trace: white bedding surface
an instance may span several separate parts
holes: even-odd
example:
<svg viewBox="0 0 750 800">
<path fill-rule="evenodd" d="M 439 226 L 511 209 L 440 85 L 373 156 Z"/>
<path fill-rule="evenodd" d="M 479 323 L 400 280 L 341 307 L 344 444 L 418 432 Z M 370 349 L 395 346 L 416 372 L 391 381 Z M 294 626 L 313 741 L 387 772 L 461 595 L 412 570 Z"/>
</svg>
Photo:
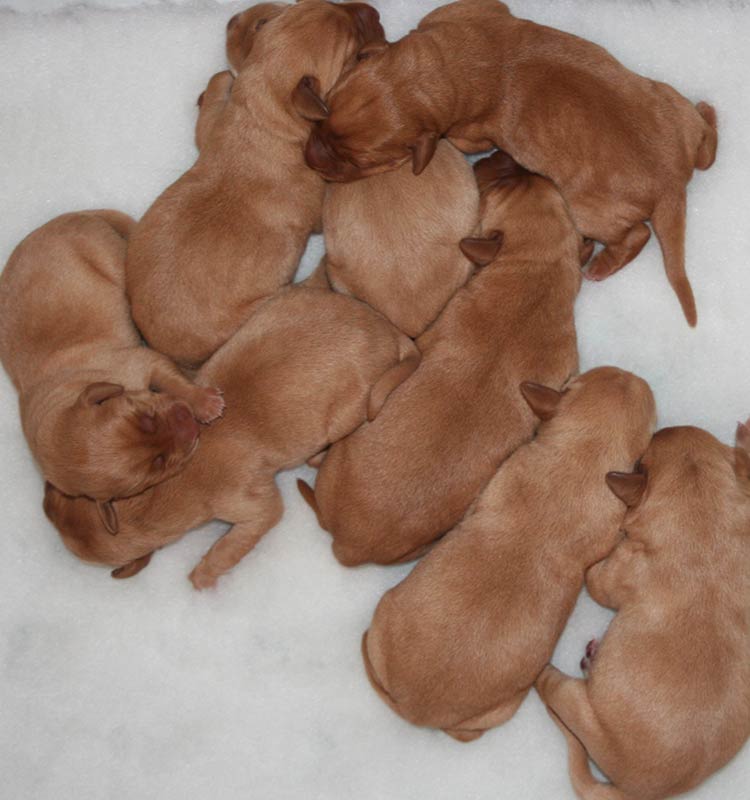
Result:
<svg viewBox="0 0 750 800">
<path fill-rule="evenodd" d="M 571 797 L 563 739 L 532 693 L 512 722 L 465 746 L 439 732 L 413 728 L 392 713 L 370 689 L 360 662 L 359 641 L 381 593 L 407 575 L 409 567 L 344 569 L 331 557 L 329 540 L 293 487 L 296 474 L 313 475 L 308 468 L 279 476 L 287 510 L 282 521 L 214 592 L 195 593 L 185 576 L 223 527 L 215 523 L 161 552 L 138 577 L 120 583 L 69 555 L 41 511 L 42 483 L 21 434 L 14 391 L 4 373 L 0 375 L 0 737 L 0 795 L 14 800 L 234 798 L 328 800 L 567 800 Z M 515 13 L 589 37 L 641 73 L 667 81 L 693 100 L 706 99 L 717 106 L 720 124 L 720 156 L 711 171 L 696 174 L 689 188 L 688 269 L 698 301 L 699 327 L 690 331 L 665 278 L 655 239 L 629 268 L 602 284 L 584 283 L 576 310 L 583 369 L 611 362 L 649 379 L 658 401 L 660 425 L 697 424 L 730 443 L 737 421 L 750 416 L 749 228 L 750 8 L 740 3 L 598 0 L 509 2 Z M 223 68 L 223 30 L 237 3 L 110 0 L 83 6 L 56 0 L 11 0 L 0 6 L 0 265 L 23 235 L 62 211 L 110 206 L 138 216 L 196 158 L 192 141 L 196 99 L 209 75 Z M 563 669 L 574 673 L 587 641 L 604 631 L 609 615 L 583 596 L 554 658 Z M 689 796 L 706 800 L 750 797 L 750 751 L 747 747 L 728 767 Z M 398 38 L 437 2 L 379 0 L 388 38 Z M 309 269 L 322 251 L 319 237 L 312 242 L 304 266 Z"/>
</svg>

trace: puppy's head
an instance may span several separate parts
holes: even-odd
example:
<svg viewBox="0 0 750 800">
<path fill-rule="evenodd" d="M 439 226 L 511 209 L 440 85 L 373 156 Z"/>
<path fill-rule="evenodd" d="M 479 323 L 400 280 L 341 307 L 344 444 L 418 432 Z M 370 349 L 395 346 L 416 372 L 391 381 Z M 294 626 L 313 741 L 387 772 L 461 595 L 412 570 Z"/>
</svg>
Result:
<svg viewBox="0 0 750 800">
<path fill-rule="evenodd" d="M 614 439 L 616 435 L 623 434 L 632 443 L 633 461 L 644 452 L 652 436 L 656 422 L 656 409 L 654 397 L 647 382 L 634 374 L 616 367 L 605 366 L 593 369 L 581 375 L 571 378 L 561 390 L 528 382 L 521 384 L 521 392 L 532 410 L 540 420 L 545 421 L 565 417 L 567 427 L 582 434 L 576 438 L 583 440 L 583 434 L 587 431 L 604 441 Z"/>
<path fill-rule="evenodd" d="M 256 38 L 263 27 L 271 20 L 283 13 L 291 4 L 276 1 L 256 4 L 243 12 L 234 15 L 227 24 L 226 43 L 226 53 L 228 62 L 235 74 L 239 71 L 244 61 L 250 53 Z"/>
<path fill-rule="evenodd" d="M 37 428 L 35 451 L 45 477 L 63 492 L 70 495 L 84 495 L 103 502 L 113 498 L 132 496 L 182 471 L 198 444 L 200 428 L 188 404 L 169 395 L 148 391 L 125 391 L 121 385 L 110 383 L 95 383 L 72 388 L 73 402 L 67 401 L 62 409 L 49 412 Z"/>
<path fill-rule="evenodd" d="M 95 502 L 84 497 L 68 497 L 47 481 L 43 506 L 46 515 L 59 532 L 66 547 L 75 555 L 86 562 L 114 566 L 112 577 L 123 578 L 134 575 L 146 566 L 150 560 L 154 548 L 136 537 L 125 535 L 112 536 Z"/>
<path fill-rule="evenodd" d="M 388 43 L 382 42 L 364 46 L 358 54 L 358 63 L 343 76 L 326 99 L 327 112 L 314 127 L 306 145 L 305 156 L 308 165 L 329 181 L 347 182 L 394 169 L 410 161 L 413 173 L 418 176 L 432 159 L 439 139 L 437 125 L 410 112 L 408 100 L 412 95 L 412 86 L 404 86 L 404 78 L 400 77 L 400 92 L 387 90 L 399 78 L 391 75 Z"/>
<path fill-rule="evenodd" d="M 581 265 L 586 263 L 593 249 L 593 242 L 586 240 L 577 232 L 562 195 L 551 181 L 524 168 L 505 152 L 499 151 L 474 163 L 474 172 L 480 192 L 480 219 L 483 236 L 462 240 L 461 248 L 467 258 L 480 267 L 490 262 L 500 249 L 498 244 L 491 258 L 487 259 L 488 247 L 483 241 L 500 239 L 504 244 L 502 249 L 533 247 L 541 258 L 547 249 L 559 250 L 561 246 L 569 249 Z"/>
<path fill-rule="evenodd" d="M 606 477 L 611 490 L 627 505 L 626 528 L 636 536 L 646 528 L 650 537 L 683 549 L 689 546 L 685 535 L 690 532 L 712 536 L 725 535 L 738 515 L 744 520 L 742 530 L 744 536 L 750 521 L 750 426 L 740 423 L 737 428 L 734 448 L 727 447 L 706 431 L 688 426 L 665 428 L 655 434 L 634 473 L 611 473 Z"/>
</svg>

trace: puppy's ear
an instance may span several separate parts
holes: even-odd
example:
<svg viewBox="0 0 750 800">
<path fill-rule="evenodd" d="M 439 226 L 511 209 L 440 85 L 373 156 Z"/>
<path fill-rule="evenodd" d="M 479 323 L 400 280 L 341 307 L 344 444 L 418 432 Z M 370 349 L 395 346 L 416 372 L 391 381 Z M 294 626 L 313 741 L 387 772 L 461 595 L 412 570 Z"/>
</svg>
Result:
<svg viewBox="0 0 750 800">
<path fill-rule="evenodd" d="M 555 413 L 562 397 L 562 392 L 556 390 L 552 388 L 533 382 L 523 382 L 520 386 L 520 390 L 529 406 L 534 413 L 540 420 L 545 421 L 551 419 Z"/>
<path fill-rule="evenodd" d="M 412 166 L 414 175 L 419 175 L 424 170 L 431 160 L 435 152 L 439 138 L 437 134 L 433 132 L 424 132 L 417 140 L 414 144 L 409 147 L 412 152 Z"/>
<path fill-rule="evenodd" d="M 389 46 L 387 42 L 383 41 L 384 42 L 373 42 L 366 45 L 359 50 L 356 56 L 357 61 L 361 61 L 365 60 L 373 55 L 380 53 L 386 50 Z"/>
<path fill-rule="evenodd" d="M 500 231 L 492 231 L 488 237 L 468 237 L 461 240 L 459 246 L 466 258 L 478 267 L 483 267 L 492 262 L 497 255 L 502 245 L 503 239 L 503 233 Z"/>
<path fill-rule="evenodd" d="M 78 400 L 80 404 L 88 406 L 99 405 L 107 400 L 123 394 L 125 390 L 122 385 L 105 382 L 96 382 L 88 385 L 81 393 Z"/>
<path fill-rule="evenodd" d="M 644 494 L 648 481 L 647 474 L 643 472 L 626 473 L 613 471 L 606 474 L 606 481 L 608 486 L 615 495 L 630 508 L 638 504 Z"/>
<path fill-rule="evenodd" d="M 580 245 L 579 250 L 580 264 L 582 268 L 588 263 L 594 251 L 595 243 L 593 239 L 586 238 L 584 237 Z"/>
<path fill-rule="evenodd" d="M 735 461 L 734 468 L 737 479 L 746 481 L 750 480 L 750 427 L 744 423 L 738 423 L 736 431 L 735 444 Z"/>
<path fill-rule="evenodd" d="M 111 573 L 111 577 L 117 579 L 123 579 L 131 577 L 138 573 L 149 564 L 153 554 L 153 552 L 145 555 L 113 570 Z"/>
<path fill-rule="evenodd" d="M 97 500 L 96 505 L 99 516 L 109 534 L 114 536 L 117 535 L 119 528 L 117 515 L 111 500 L 105 501 Z"/>
<path fill-rule="evenodd" d="M 359 33 L 363 44 L 367 44 L 371 42 L 385 42 L 385 33 L 380 21 L 379 13 L 376 9 L 366 3 L 356 2 L 342 4 L 342 7 L 351 15 Z"/>
<path fill-rule="evenodd" d="M 308 75 L 300 79 L 292 94 L 292 102 L 295 109 L 300 116 L 309 121 L 319 121 L 329 117 L 329 108 L 320 95 L 320 83 L 316 77 Z"/>
</svg>

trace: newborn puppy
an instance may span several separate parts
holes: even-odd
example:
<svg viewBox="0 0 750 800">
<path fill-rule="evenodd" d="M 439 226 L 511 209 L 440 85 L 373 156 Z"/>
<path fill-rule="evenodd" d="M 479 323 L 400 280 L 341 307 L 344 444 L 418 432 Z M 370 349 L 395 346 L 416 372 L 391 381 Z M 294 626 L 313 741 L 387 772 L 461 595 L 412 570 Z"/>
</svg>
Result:
<svg viewBox="0 0 750 800">
<path fill-rule="evenodd" d="M 600 645 L 589 644 L 588 680 L 575 680 L 548 665 L 535 686 L 568 739 L 570 775 L 575 790 L 581 798 L 659 800 L 690 790 L 729 761 L 750 735 L 750 428 L 739 425 L 734 451 L 703 430 L 690 427 L 666 428 L 655 435 L 636 473 L 607 476 L 612 490 L 628 506 L 621 542 L 605 560 L 589 569 L 585 582 L 594 600 L 618 611 Z M 608 787 L 595 780 L 587 763 L 590 756 L 614 784 Z"/>
<path fill-rule="evenodd" d="M 366 49 L 367 58 L 338 84 L 326 101 L 331 115 L 312 132 L 306 151 L 308 163 L 331 180 L 351 180 L 411 161 L 417 174 L 429 163 L 439 137 L 445 134 L 461 149 L 474 153 L 497 145 L 526 167 L 552 179 L 563 195 L 580 232 L 607 245 L 593 261 L 587 276 L 599 281 L 621 268 L 637 255 L 651 235 L 645 222 L 650 219 L 662 248 L 666 272 L 690 325 L 696 325 L 695 303 L 684 265 L 686 189 L 694 168 L 707 169 L 713 164 L 717 145 L 716 113 L 708 103 L 692 104 L 668 85 L 642 77 L 626 69 L 601 47 L 570 34 L 513 17 L 505 4 L 491 0 L 459 0 L 427 14 L 416 30 L 391 46 L 384 43 Z"/>
<path fill-rule="evenodd" d="M 489 728 L 506 722 L 515 712 L 553 652 L 582 587 L 585 569 L 606 555 L 615 545 L 624 514 L 622 506 L 608 489 L 604 477 L 609 469 L 629 470 L 648 445 L 655 421 L 655 404 L 647 383 L 633 375 L 613 367 L 602 367 L 573 380 L 563 392 L 527 382 L 520 387 L 533 412 L 542 420 L 535 439 L 512 455 L 491 480 L 465 518 L 404 580 L 381 599 L 363 643 L 363 654 L 369 678 L 381 697 L 398 713 L 413 724 L 442 728 L 461 741 L 473 740 Z"/>
<path fill-rule="evenodd" d="M 323 212 L 323 229 L 326 247 L 325 268 L 330 285 L 339 291 L 353 295 L 382 313 L 401 330 L 411 337 L 418 337 L 436 317 L 456 290 L 465 283 L 474 267 L 457 246 L 461 239 L 474 234 L 478 222 L 479 196 L 471 167 L 463 156 L 446 141 L 438 146 L 433 160 L 420 176 L 414 176 L 408 167 L 349 184 L 332 184 L 328 187 Z"/>
<path fill-rule="evenodd" d="M 130 318 L 124 291 L 124 262 L 128 236 L 135 221 L 117 211 L 89 211 L 62 215 L 27 236 L 14 251 L 0 279 L 0 359 L 18 391 L 23 430 L 33 454 L 46 478 L 69 495 L 86 495 L 104 503 L 111 498 L 133 495 L 181 471 L 198 443 L 199 421 L 207 422 L 220 415 L 224 406 L 220 391 L 192 385 L 167 358 L 142 346 Z M 111 523 L 109 509 L 101 508 Z"/>
<path fill-rule="evenodd" d="M 525 171 L 500 152 L 474 165 L 481 194 L 481 220 L 485 238 L 463 239 L 462 251 L 482 268 L 455 294 L 433 325 L 416 342 L 424 358 L 416 374 L 392 396 L 380 417 L 331 449 L 320 470 L 314 493 L 304 483 L 299 486 L 317 514 L 321 526 L 333 535 L 333 552 L 342 564 L 354 565 L 369 561 L 386 564 L 416 556 L 430 543 L 454 526 L 503 460 L 532 435 L 537 422 L 516 388 L 526 378 L 558 388 L 578 369 L 573 307 L 580 285 L 580 251 L 585 248 L 553 183 Z"/>
<path fill-rule="evenodd" d="M 282 516 L 282 501 L 274 481 L 275 472 L 297 466 L 378 413 L 390 391 L 416 367 L 419 357 L 413 343 L 378 314 L 356 300 L 324 290 L 293 286 L 262 302 L 251 318 L 203 367 L 196 378 L 202 384 L 218 383 L 224 388 L 228 409 L 224 419 L 204 432 L 199 451 L 179 476 L 133 498 L 113 503 L 121 530 L 117 537 L 108 536 L 88 500 L 69 498 L 48 486 L 44 510 L 61 533 L 68 548 L 82 559 L 122 567 L 113 573 L 117 578 L 133 574 L 147 563 L 152 551 L 180 537 L 187 531 L 215 518 L 234 523 L 227 533 L 214 544 L 190 576 L 197 589 L 213 585 L 219 576 L 231 569 Z"/>
<path fill-rule="evenodd" d="M 128 250 L 127 285 L 134 320 L 149 344 L 183 364 L 195 366 L 204 361 L 242 325 L 255 301 L 291 281 L 311 230 L 319 228 L 325 185 L 321 177 L 306 166 L 301 151 L 314 119 L 322 113 L 317 93 L 326 94 L 347 65 L 354 62 L 358 49 L 368 42 L 384 39 L 376 10 L 363 3 L 334 4 L 320 0 L 304 0 L 260 17 L 268 21 L 252 34 L 252 46 L 230 91 L 230 76 L 215 77 L 218 100 L 196 133 L 201 150 L 196 164 L 157 199 L 134 230 Z M 235 57 L 230 26 L 230 58 Z M 222 92 L 229 94 L 223 105 L 220 101 Z"/>
</svg>

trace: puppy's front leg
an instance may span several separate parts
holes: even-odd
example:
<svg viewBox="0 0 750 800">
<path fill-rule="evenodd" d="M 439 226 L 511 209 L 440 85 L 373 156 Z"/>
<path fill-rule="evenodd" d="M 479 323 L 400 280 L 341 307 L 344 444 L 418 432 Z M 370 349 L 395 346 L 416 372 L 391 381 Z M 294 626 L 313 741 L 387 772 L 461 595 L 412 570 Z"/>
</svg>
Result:
<svg viewBox="0 0 750 800">
<path fill-rule="evenodd" d="M 638 255 L 650 238 L 651 232 L 648 226 L 644 223 L 639 223 L 625 232 L 620 240 L 607 242 L 603 250 L 596 256 L 585 274 L 586 278 L 596 281 L 603 280 L 616 272 L 626 265 Z"/>
<path fill-rule="evenodd" d="M 208 423 L 220 417 L 226 406 L 220 389 L 195 385 L 180 371 L 178 367 L 165 357 L 154 353 L 155 358 L 151 371 L 149 381 L 149 387 L 155 390 L 166 393 L 186 401 L 192 408 L 196 418 L 199 422 Z"/>
<path fill-rule="evenodd" d="M 592 598 L 599 604 L 617 611 L 634 587 L 638 577 L 633 573 L 637 570 L 643 551 L 643 547 L 640 543 L 624 538 L 608 557 L 590 567 L 586 573 L 585 581 L 587 590 Z"/>
<path fill-rule="evenodd" d="M 277 524 L 283 513 L 283 505 L 280 494 L 274 483 L 270 487 L 254 495 L 242 506 L 242 512 L 248 519 L 236 522 L 209 550 L 191 573 L 189 577 L 194 587 L 198 590 L 214 586 L 218 578 L 233 568 L 253 548 L 266 532 Z"/>
</svg>

